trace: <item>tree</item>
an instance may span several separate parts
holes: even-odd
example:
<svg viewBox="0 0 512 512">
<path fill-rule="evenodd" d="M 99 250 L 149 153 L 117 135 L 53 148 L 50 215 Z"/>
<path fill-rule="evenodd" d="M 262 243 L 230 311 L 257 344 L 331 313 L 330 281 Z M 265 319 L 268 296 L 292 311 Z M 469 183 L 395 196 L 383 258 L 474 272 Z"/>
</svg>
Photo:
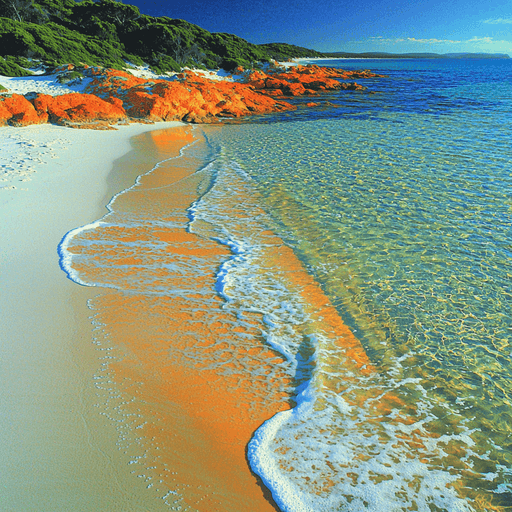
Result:
<svg viewBox="0 0 512 512">
<path fill-rule="evenodd" d="M 30 0 L 0 0 L 0 12 L 2 12 L 3 16 L 20 22 L 25 22 L 42 23 L 48 19 L 47 14 L 42 10 L 40 6 L 36 5 Z"/>
<path fill-rule="evenodd" d="M 80 28 L 87 28 L 90 19 L 94 17 L 98 18 L 115 26 L 118 31 L 123 32 L 126 30 L 126 26 L 138 20 L 141 16 L 139 9 L 135 6 L 130 5 L 126 5 L 120 2 L 112 0 L 102 0 L 95 2 L 90 0 L 86 0 L 75 5 L 70 20 Z"/>
</svg>

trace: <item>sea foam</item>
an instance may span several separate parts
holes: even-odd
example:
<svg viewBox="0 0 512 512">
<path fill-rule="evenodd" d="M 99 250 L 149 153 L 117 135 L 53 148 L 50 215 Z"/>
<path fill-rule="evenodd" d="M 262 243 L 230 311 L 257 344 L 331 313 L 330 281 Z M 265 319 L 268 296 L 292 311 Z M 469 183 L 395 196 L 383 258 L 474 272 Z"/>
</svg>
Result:
<svg viewBox="0 0 512 512">
<path fill-rule="evenodd" d="M 161 160 L 145 173 L 137 176 L 133 185 L 115 194 L 106 206 L 107 212 L 102 218 L 94 222 L 73 229 L 66 233 L 59 244 L 57 250 L 59 257 L 59 264 L 61 268 L 66 274 L 69 279 L 83 286 L 102 286 L 108 288 L 115 288 L 117 287 L 107 281 L 103 282 L 95 282 L 82 278 L 81 274 L 72 266 L 81 258 L 69 250 L 71 245 L 75 244 L 80 238 L 79 245 L 84 246 L 93 244 L 82 236 L 94 231 L 100 228 L 109 226 L 109 219 L 115 211 L 115 203 L 118 198 L 130 191 L 137 189 L 143 176 L 150 174 L 168 162 L 181 158 L 184 154 L 186 150 L 193 146 L 197 141 L 197 139 L 180 148 L 178 155 Z M 157 218 L 151 223 L 157 226 L 162 224 Z M 98 243 L 97 239 L 94 243 Z"/>
</svg>

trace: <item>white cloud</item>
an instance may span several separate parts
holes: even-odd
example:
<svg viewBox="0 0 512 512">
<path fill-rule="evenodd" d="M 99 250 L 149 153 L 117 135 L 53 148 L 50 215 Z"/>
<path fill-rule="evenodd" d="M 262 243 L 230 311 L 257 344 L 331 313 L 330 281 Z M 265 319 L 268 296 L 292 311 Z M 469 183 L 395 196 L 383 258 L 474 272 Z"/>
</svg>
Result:
<svg viewBox="0 0 512 512">
<path fill-rule="evenodd" d="M 454 40 L 434 39 L 436 38 L 430 39 L 424 39 L 410 38 L 406 38 L 406 41 L 411 42 L 424 43 L 428 44 L 437 43 L 448 43 L 452 44 L 456 43 L 460 43 L 461 41 Z"/>
<path fill-rule="evenodd" d="M 400 38 L 385 38 L 381 36 L 370 37 L 370 41 L 381 43 L 408 43 L 431 44 L 472 44 L 483 45 L 481 44 L 490 45 L 511 45 L 511 41 L 499 40 L 495 40 L 491 37 L 479 37 L 475 36 L 470 39 L 464 40 L 439 39 L 433 38 L 426 39 L 410 37 Z"/>
<path fill-rule="evenodd" d="M 355 44 L 360 48 L 363 44 L 366 48 L 371 47 L 374 52 L 378 48 L 384 48 L 388 51 L 415 52 L 427 51 L 440 53 L 461 52 L 486 53 L 501 53 L 512 55 L 512 41 L 506 40 L 495 40 L 494 38 L 485 36 L 475 36 L 468 39 L 460 40 L 429 38 L 403 37 L 395 38 L 390 38 L 380 35 L 361 41 L 353 41 L 350 43 Z"/>
<path fill-rule="evenodd" d="M 377 37 L 371 37 L 370 39 L 376 42 L 397 43 L 409 42 L 414 43 L 422 43 L 426 44 L 445 43 L 443 44 L 450 43 L 452 44 L 461 43 L 465 41 L 449 40 L 431 38 L 433 39 L 420 39 L 412 37 L 400 38 L 384 38 L 381 36 Z"/>
<path fill-rule="evenodd" d="M 497 18 L 495 19 L 491 19 L 483 20 L 483 23 L 490 24 L 512 24 L 512 18 Z"/>
<path fill-rule="evenodd" d="M 488 44 L 497 43 L 503 43 L 506 41 L 494 41 L 492 37 L 476 37 L 476 36 L 472 38 L 466 41 L 466 42 L 471 43 L 490 43 Z"/>
</svg>

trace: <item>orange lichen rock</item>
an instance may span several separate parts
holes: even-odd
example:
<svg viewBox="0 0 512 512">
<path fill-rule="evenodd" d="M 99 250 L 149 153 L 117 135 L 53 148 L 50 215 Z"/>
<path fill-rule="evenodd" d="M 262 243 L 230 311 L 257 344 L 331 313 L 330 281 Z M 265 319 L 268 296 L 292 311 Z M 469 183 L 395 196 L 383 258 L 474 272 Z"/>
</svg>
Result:
<svg viewBox="0 0 512 512">
<path fill-rule="evenodd" d="M 122 102 L 116 98 L 113 98 L 109 101 L 105 101 L 94 95 L 88 94 L 67 94 L 54 97 L 43 94 L 39 94 L 31 101 L 38 112 L 45 113 L 48 117 L 49 121 L 61 125 L 70 126 L 87 124 L 90 125 L 99 122 L 103 127 L 105 122 L 110 123 L 117 123 L 128 118 L 122 106 Z"/>
<path fill-rule="evenodd" d="M 60 73 L 68 71 L 71 71 L 75 69 L 75 66 L 72 64 L 67 64 L 60 66 L 53 70 L 55 71 L 52 72 L 56 73 Z"/>
<path fill-rule="evenodd" d="M 254 70 L 256 71 L 250 71 L 248 75 L 245 78 L 247 83 L 248 82 L 256 82 L 254 81 L 265 79 L 268 75 L 262 71 L 258 70 Z"/>
<path fill-rule="evenodd" d="M 113 98 L 120 99 L 127 114 L 134 119 L 145 119 L 151 121 L 168 121 L 179 120 L 205 123 L 214 122 L 221 118 L 229 117 L 236 118 L 255 113 L 263 114 L 278 111 L 296 109 L 290 104 L 273 98 L 256 90 L 249 85 L 230 81 L 219 81 L 211 80 L 192 72 L 177 74 L 174 80 L 164 80 L 160 79 L 150 80 L 135 77 L 126 73 L 113 70 L 105 70 L 101 73 L 97 73 L 96 69 L 91 68 L 93 80 L 86 90 L 109 101 Z"/>
<path fill-rule="evenodd" d="M 341 81 L 357 78 L 368 78 L 383 77 L 368 71 L 347 71 L 335 68 L 326 68 L 313 65 L 303 66 L 299 65 L 286 69 L 280 68 L 268 75 L 260 71 L 249 73 L 246 77 L 246 82 L 256 89 L 264 91 L 270 94 L 276 94 L 271 91 L 281 90 L 284 95 L 293 96 L 297 96 L 307 94 L 313 94 L 320 91 L 324 91 L 340 89 L 345 90 L 365 90 L 366 88 L 354 82 L 348 83 Z"/>
<path fill-rule="evenodd" d="M 104 129 L 116 124 L 133 120 L 149 122 L 168 121 L 182 121 L 194 123 L 207 123 L 218 122 L 222 118 L 240 118 L 244 116 L 292 110 L 298 108 L 287 101 L 283 101 L 284 97 L 312 96 L 328 90 L 362 90 L 366 88 L 354 82 L 346 82 L 351 79 L 381 77 L 368 71 L 346 71 L 334 68 L 325 68 L 313 65 L 285 68 L 274 66 L 266 71 L 247 71 L 239 67 L 235 72 L 242 75 L 242 81 L 222 80 L 211 80 L 201 74 L 187 71 L 166 79 L 149 79 L 136 77 L 127 72 L 97 67 L 86 67 L 76 68 L 72 65 L 64 65 L 56 70 L 62 72 L 78 69 L 85 77 L 92 79 L 86 89 L 86 94 L 73 93 L 55 97 L 43 94 L 27 96 L 7 95 L 0 98 L 0 125 L 7 124 L 18 126 L 49 122 L 67 126 Z"/>
<path fill-rule="evenodd" d="M 12 126 L 29 126 L 27 125 L 46 123 L 48 120 L 48 115 L 43 112 L 37 112 L 33 105 L 24 96 L 13 94 L 9 95 L 0 96 L 0 126 L 4 126 L 8 124 Z"/>
</svg>

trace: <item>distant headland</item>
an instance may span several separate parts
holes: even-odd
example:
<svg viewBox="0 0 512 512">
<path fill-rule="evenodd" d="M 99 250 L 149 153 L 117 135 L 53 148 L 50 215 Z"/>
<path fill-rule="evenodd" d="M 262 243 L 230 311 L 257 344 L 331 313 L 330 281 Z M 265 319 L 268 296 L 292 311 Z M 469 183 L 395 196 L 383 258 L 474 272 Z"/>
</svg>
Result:
<svg viewBox="0 0 512 512">
<path fill-rule="evenodd" d="M 329 52 L 324 54 L 328 57 L 337 58 L 359 58 L 382 59 L 398 59 L 402 58 L 407 59 L 485 59 L 510 59 L 510 56 L 506 54 L 490 53 L 448 53 L 444 54 L 432 53 L 404 53 L 370 52 L 359 53 L 337 52 Z"/>
</svg>

